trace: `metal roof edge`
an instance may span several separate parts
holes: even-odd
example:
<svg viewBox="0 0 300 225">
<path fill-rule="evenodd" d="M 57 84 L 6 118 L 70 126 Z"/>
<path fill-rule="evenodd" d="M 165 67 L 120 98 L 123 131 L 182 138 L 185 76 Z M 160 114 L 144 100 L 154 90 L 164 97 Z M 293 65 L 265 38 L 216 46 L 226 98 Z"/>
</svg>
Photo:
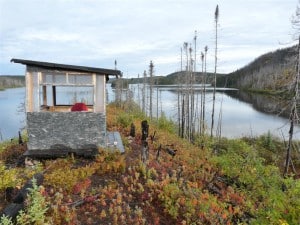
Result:
<svg viewBox="0 0 300 225">
<path fill-rule="evenodd" d="M 12 58 L 11 61 L 11 62 L 18 63 L 30 66 L 34 66 L 42 68 L 53 69 L 62 69 L 80 72 L 91 72 L 100 74 L 109 75 L 122 76 L 122 72 L 119 70 L 108 69 L 102 68 L 88 67 L 84 66 L 80 66 L 64 64 L 53 63 L 49 62 L 35 61 L 31 60 L 19 59 Z"/>
</svg>

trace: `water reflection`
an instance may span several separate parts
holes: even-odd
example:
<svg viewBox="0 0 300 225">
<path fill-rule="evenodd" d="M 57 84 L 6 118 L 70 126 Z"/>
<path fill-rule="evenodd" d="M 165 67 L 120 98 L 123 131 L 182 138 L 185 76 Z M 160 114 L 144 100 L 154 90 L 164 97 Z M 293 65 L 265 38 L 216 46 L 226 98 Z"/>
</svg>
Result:
<svg viewBox="0 0 300 225">
<path fill-rule="evenodd" d="M 221 89 L 216 94 L 215 119 L 216 128 L 218 123 L 221 123 L 222 127 L 222 136 L 230 138 L 233 138 L 245 136 L 258 136 L 270 132 L 275 136 L 286 139 L 288 138 L 289 124 L 288 119 L 282 116 L 288 116 L 288 111 L 282 111 L 286 106 L 284 102 L 280 102 L 272 96 L 265 96 L 245 93 L 237 90 L 232 90 Z M 177 103 L 178 93 L 173 87 L 165 87 L 156 87 L 153 92 L 153 116 L 159 115 L 163 112 L 170 118 L 176 122 L 178 115 Z M 209 133 L 210 129 L 212 106 L 212 92 L 208 91 L 206 94 L 206 120 L 207 130 Z M 134 100 L 141 106 L 141 92 L 142 85 L 130 85 L 130 89 L 134 94 Z M 195 107 L 200 112 L 200 102 L 201 90 L 195 92 Z M 296 125 L 294 139 L 300 139 L 300 131 L 299 126 Z M 222 115 L 222 120 L 217 119 Z M 197 119 L 195 122 L 197 128 Z"/>
<path fill-rule="evenodd" d="M 230 91 L 226 91 L 226 94 L 234 98 L 251 104 L 253 108 L 254 108 L 259 111 L 269 114 L 273 114 L 284 117 L 285 118 L 289 118 L 290 110 L 290 104 L 289 102 L 282 99 L 281 100 L 279 96 L 266 95 L 247 92 L 241 91 L 232 91 L 228 90 Z"/>
</svg>

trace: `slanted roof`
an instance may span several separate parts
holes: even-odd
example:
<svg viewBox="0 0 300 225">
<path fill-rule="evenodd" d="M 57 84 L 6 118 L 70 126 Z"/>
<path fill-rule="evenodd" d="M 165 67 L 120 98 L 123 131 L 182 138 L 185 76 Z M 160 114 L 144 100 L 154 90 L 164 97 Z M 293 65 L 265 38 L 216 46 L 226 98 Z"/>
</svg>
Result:
<svg viewBox="0 0 300 225">
<path fill-rule="evenodd" d="M 15 58 L 11 59 L 11 62 L 23 64 L 29 66 L 34 66 L 40 68 L 55 70 L 68 70 L 76 72 L 87 72 L 101 74 L 105 75 L 109 75 L 122 76 L 122 74 L 120 70 L 116 70 L 100 68 L 90 67 L 82 66 L 70 65 L 54 63 L 37 61 L 28 60 L 20 59 L 13 59 Z"/>
</svg>

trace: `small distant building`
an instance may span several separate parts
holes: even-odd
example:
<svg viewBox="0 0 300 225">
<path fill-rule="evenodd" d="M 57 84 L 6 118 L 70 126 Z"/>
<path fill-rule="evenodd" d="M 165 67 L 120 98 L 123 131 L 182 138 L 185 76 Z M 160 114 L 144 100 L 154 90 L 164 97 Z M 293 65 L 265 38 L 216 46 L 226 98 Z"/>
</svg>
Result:
<svg viewBox="0 0 300 225">
<path fill-rule="evenodd" d="M 11 59 L 12 62 L 26 65 L 26 100 L 25 104 L 26 112 L 26 118 L 28 137 L 28 150 L 25 155 L 40 157 L 62 156 L 71 153 L 87 156 L 92 156 L 97 153 L 99 147 L 106 147 L 110 144 L 106 140 L 117 142 L 114 137 L 120 138 L 119 134 L 115 132 L 107 134 L 106 127 L 106 82 L 110 76 L 118 77 L 121 76 L 121 71 L 108 69 L 78 66 L 36 61 L 17 59 Z"/>
</svg>

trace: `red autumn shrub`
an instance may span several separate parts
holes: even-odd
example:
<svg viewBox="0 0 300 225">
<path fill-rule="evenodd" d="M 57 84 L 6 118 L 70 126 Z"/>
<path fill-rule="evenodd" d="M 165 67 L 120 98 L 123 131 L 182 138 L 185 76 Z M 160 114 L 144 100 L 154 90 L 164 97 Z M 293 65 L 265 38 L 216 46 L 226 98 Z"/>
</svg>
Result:
<svg viewBox="0 0 300 225">
<path fill-rule="evenodd" d="M 73 194 L 78 194 L 83 191 L 85 191 L 89 188 L 91 184 L 91 180 L 88 178 L 80 182 L 78 182 L 78 183 L 74 185 L 73 190 Z"/>
</svg>

